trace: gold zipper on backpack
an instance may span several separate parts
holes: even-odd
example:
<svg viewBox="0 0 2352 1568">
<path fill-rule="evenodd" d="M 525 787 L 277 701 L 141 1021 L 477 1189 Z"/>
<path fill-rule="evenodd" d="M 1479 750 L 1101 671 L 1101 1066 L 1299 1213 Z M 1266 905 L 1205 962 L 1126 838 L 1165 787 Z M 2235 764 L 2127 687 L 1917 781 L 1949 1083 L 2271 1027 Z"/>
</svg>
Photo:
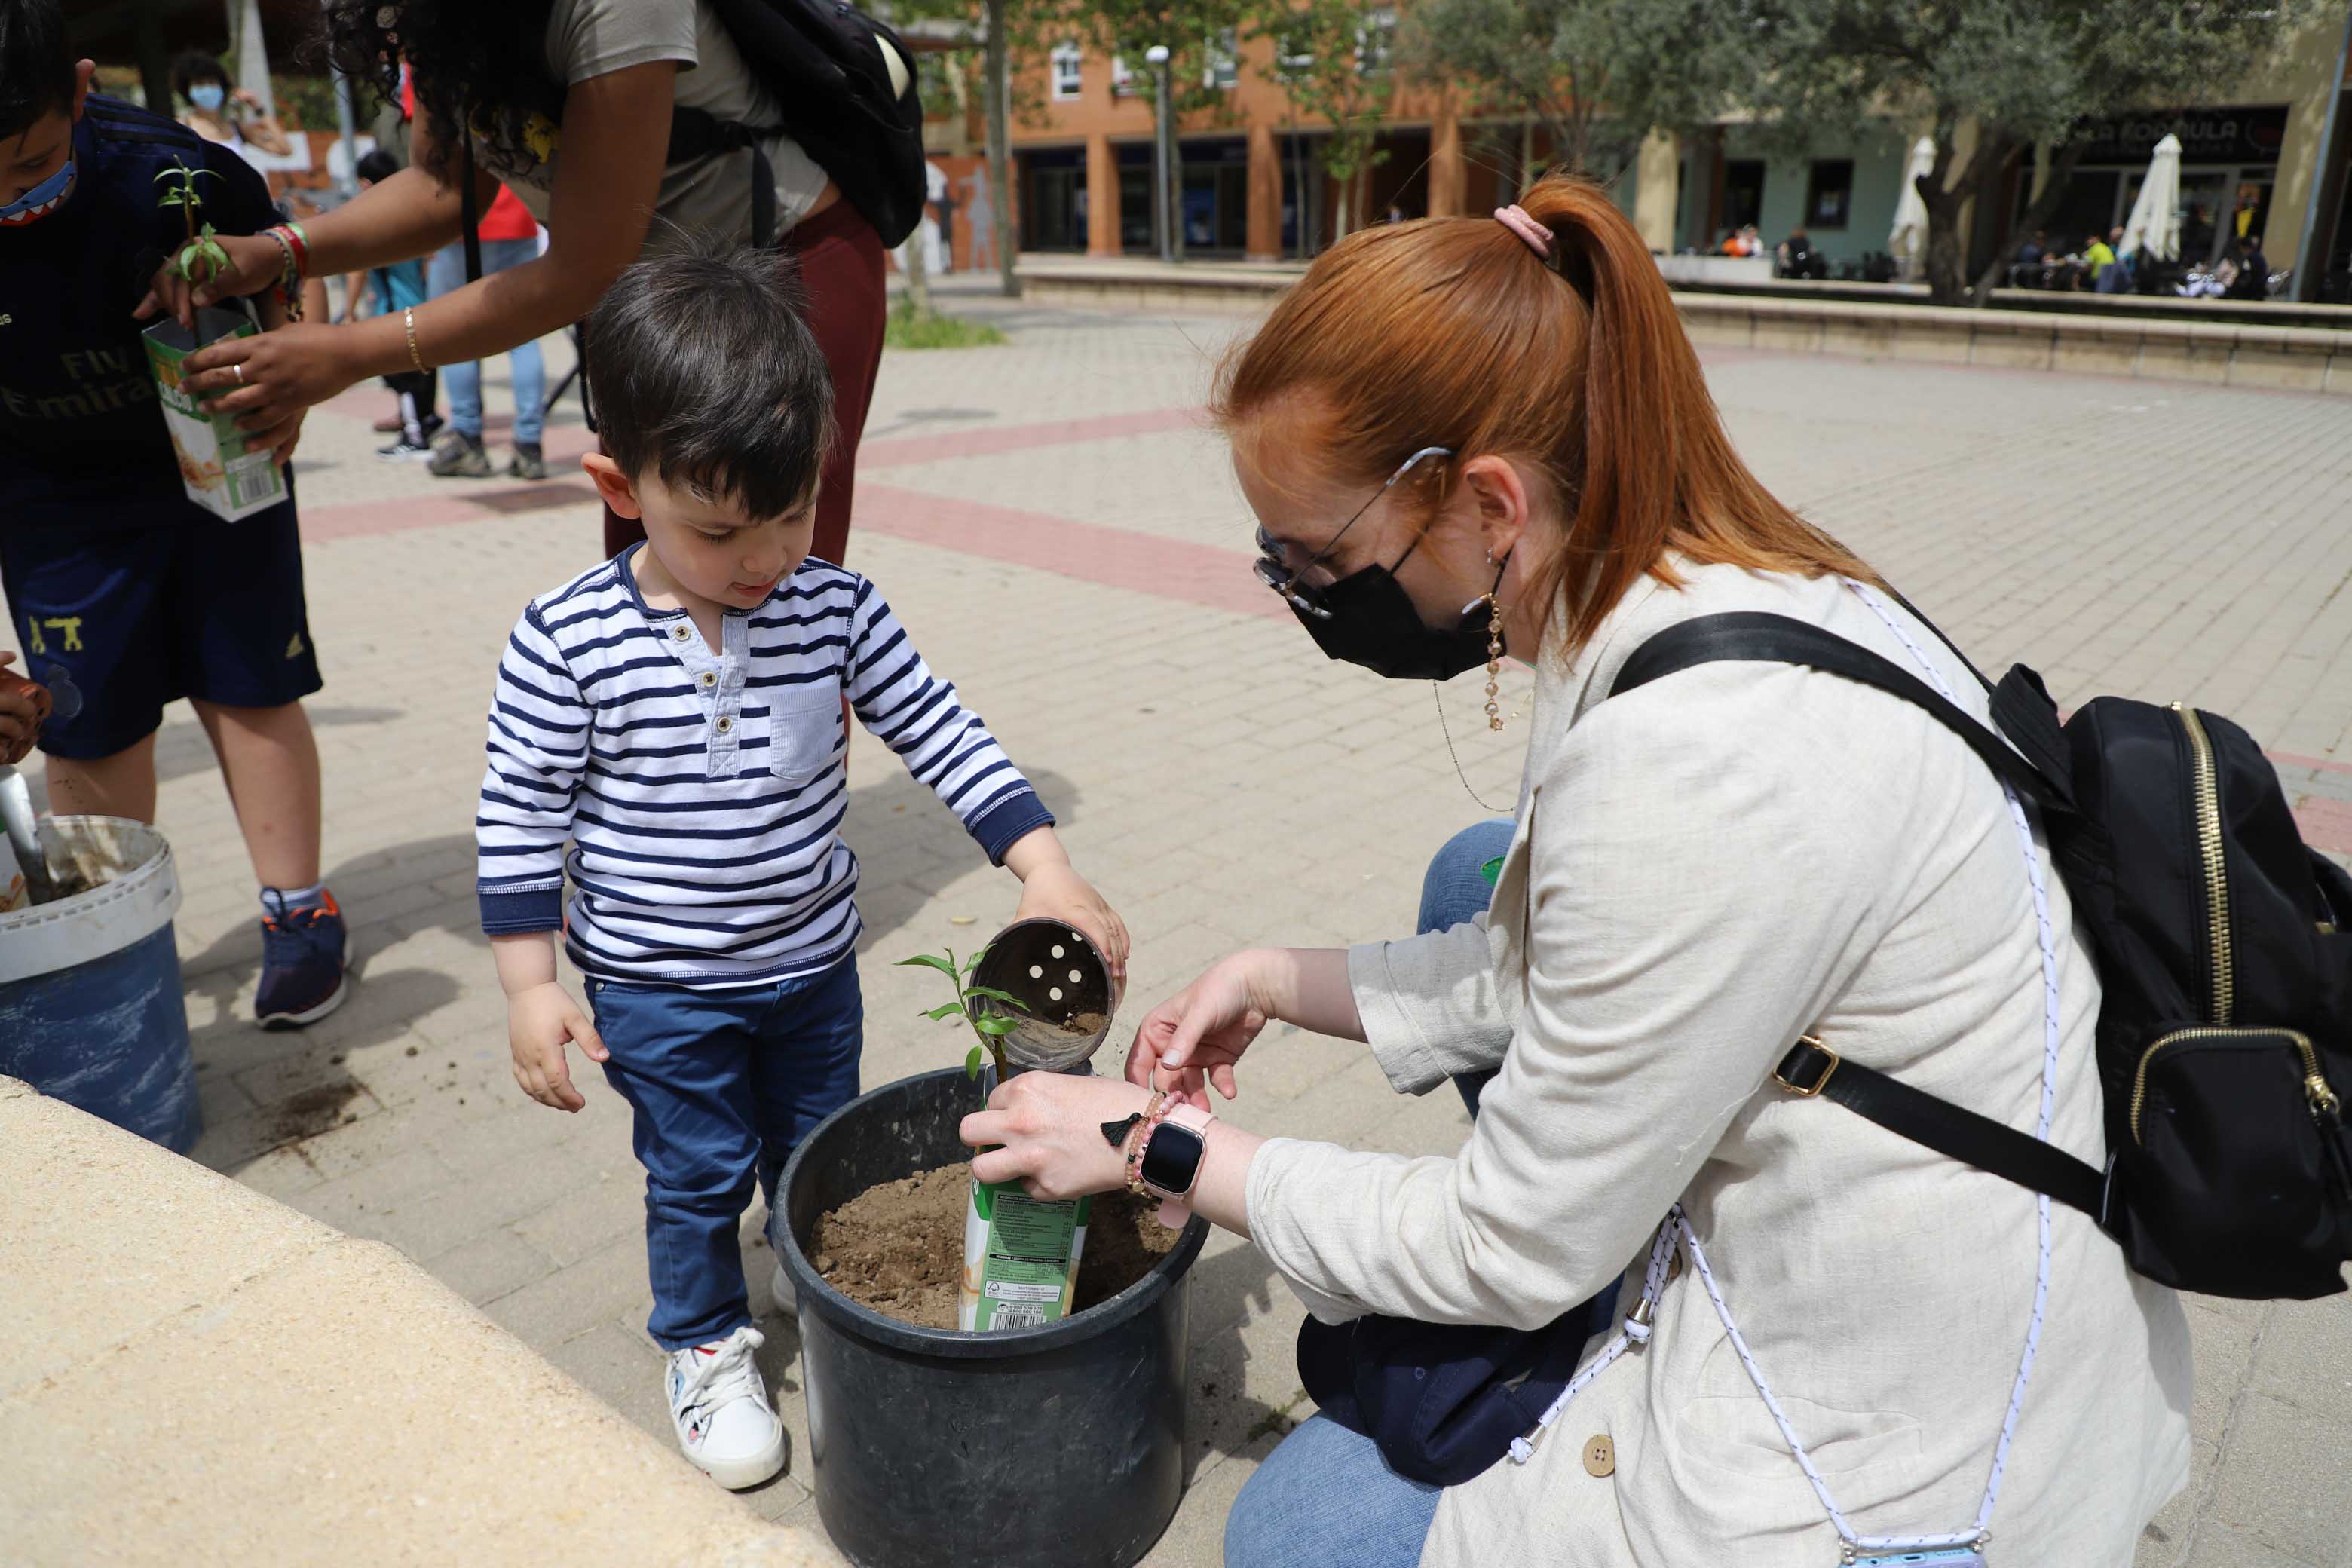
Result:
<svg viewBox="0 0 2352 1568">
<path fill-rule="evenodd" d="M 2232 948 L 2216 761 L 2210 742 L 2197 711 L 2179 701 L 2169 705 L 2184 727 L 2191 752 L 2191 783 L 2199 849 L 2203 868 L 2211 959 L 2210 1022 L 2221 1028 L 2230 1026 L 2234 1000 Z"/>
<path fill-rule="evenodd" d="M 2335 1119 L 2340 1111 L 2340 1100 L 2325 1079 L 2315 1046 L 2307 1036 L 2294 1030 L 2258 1028 L 2192 1027 L 2167 1033 L 2147 1047 L 2138 1060 L 2129 1108 L 2129 1127 L 2135 1142 L 2143 1142 L 2140 1126 L 2149 1068 L 2157 1053 L 2169 1046 L 2196 1038 L 2233 1039 L 2250 1036 L 2279 1037 L 2292 1042 L 2303 1058 L 2305 1069 L 2304 1088 L 2315 1120 Z"/>
</svg>

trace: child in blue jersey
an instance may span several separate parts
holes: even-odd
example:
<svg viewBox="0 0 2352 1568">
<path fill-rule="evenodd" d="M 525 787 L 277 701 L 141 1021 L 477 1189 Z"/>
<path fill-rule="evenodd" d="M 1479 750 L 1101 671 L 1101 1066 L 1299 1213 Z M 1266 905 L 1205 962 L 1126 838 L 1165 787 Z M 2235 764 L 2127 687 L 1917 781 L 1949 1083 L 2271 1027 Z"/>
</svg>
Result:
<svg viewBox="0 0 2352 1568">
<path fill-rule="evenodd" d="M 668 1352 L 664 1388 L 686 1457 L 730 1489 L 759 1484 L 782 1467 L 782 1435 L 759 1375 L 737 1226 L 757 1184 L 771 1202 L 786 1155 L 816 1122 L 857 1094 L 863 1012 L 856 963 L 857 860 L 839 836 L 846 802 L 846 711 L 854 711 L 961 821 L 983 854 L 1022 880 L 1019 917 L 1057 918 L 1087 933 L 1123 973 L 1128 942 L 1119 919 L 1068 863 L 1045 805 L 950 685 L 930 671 L 870 581 L 810 555 L 818 482 L 832 433 L 826 363 L 771 253 L 670 255 L 625 270 L 591 317 L 585 341 L 604 452 L 583 462 L 614 511 L 644 521 L 646 541 L 530 603 L 514 629 L 499 668 L 478 823 L 480 907 L 507 997 L 516 1078 L 535 1100 L 571 1111 L 585 1104 L 568 1077 L 566 1042 L 597 1062 L 635 1113 L 635 1149 L 646 1168 L 652 1337 Z M 556 980 L 555 937 L 586 979 L 593 1026 Z"/>
<path fill-rule="evenodd" d="M 155 810 L 154 739 L 167 703 L 187 697 L 216 751 L 263 892 L 264 963 L 255 1005 L 264 1026 L 299 1026 L 330 1012 L 346 994 L 346 924 L 320 879 L 320 758 L 300 700 L 321 686 L 307 619 L 294 500 L 229 524 L 187 499 L 135 318 L 161 259 L 184 241 L 180 210 L 159 207 L 156 176 L 179 162 L 205 170 L 202 218 L 224 234 L 248 235 L 279 221 L 262 178 L 235 152 L 173 121 L 89 92 L 94 66 L 68 50 L 60 0 L 0 0 L 0 580 L 30 678 L 48 687 L 54 707 L 40 737 L 52 809 L 152 819 Z M 299 415 L 256 435 L 284 461 L 300 430 Z M 273 301 L 262 305 L 265 326 L 279 321 Z"/>
</svg>

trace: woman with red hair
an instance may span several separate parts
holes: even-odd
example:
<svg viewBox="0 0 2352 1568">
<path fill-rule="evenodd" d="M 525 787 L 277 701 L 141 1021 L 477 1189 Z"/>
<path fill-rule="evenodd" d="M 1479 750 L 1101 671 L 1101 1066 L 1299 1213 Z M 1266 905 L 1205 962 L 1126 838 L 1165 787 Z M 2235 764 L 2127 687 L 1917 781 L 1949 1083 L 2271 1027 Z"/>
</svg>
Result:
<svg viewBox="0 0 2352 1568">
<path fill-rule="evenodd" d="M 1826 672 L 1769 661 L 1703 663 L 1611 696 L 1618 673 L 1644 641 L 1693 617 L 1741 610 L 1796 618 L 1878 652 L 1981 719 L 1986 701 L 1965 663 L 1848 551 L 1770 496 L 1735 454 L 1647 247 L 1602 193 L 1552 178 L 1494 217 L 1433 219 L 1363 230 L 1322 257 L 1224 367 L 1216 405 L 1259 529 L 1260 570 L 1326 653 L 1397 678 L 1442 679 L 1513 656 L 1538 672 L 1522 790 L 1488 913 L 1413 939 L 1336 951 L 1260 949 L 1225 958 L 1144 1018 L 1124 1082 L 1018 1076 L 963 1126 L 979 1175 L 1057 1196 L 1140 1184 L 1253 1240 L 1317 1317 L 1539 1330 L 1621 1280 L 1622 1331 L 1596 1334 L 1544 1423 L 1466 1481 L 1433 1487 L 1392 1468 L 1390 1444 L 1318 1415 L 1276 1448 L 1237 1499 L 1225 1538 L 1231 1568 L 1574 1563 L 1582 1568 L 1811 1568 L 1878 1559 L 1977 1564 L 1996 1531 L 2022 1563 L 2126 1563 L 2144 1523 L 2187 1478 L 2190 1370 L 2183 1311 L 2082 1215 L 1908 1142 L 1776 1078 L 1799 1037 L 2103 1163 L 2102 1100 L 2092 1052 L 2100 987 L 2034 814 L 1925 710 Z M 1400 1092 L 1495 1071 L 1457 1153 L 1412 1159 L 1247 1132 L 1205 1114 L 1266 1022 L 1363 1041 Z"/>
</svg>

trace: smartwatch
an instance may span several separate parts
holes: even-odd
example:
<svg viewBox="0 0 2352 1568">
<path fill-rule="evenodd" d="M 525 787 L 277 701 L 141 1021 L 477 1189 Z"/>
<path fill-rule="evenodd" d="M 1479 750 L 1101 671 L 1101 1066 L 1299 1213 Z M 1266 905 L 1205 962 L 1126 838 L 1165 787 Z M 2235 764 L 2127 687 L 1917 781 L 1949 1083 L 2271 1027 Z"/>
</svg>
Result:
<svg viewBox="0 0 2352 1568">
<path fill-rule="evenodd" d="M 1179 1229 L 1191 1216 L 1183 1203 L 1196 1184 L 1205 1154 L 1205 1131 L 1214 1118 L 1204 1110 L 1178 1101 L 1151 1128 L 1142 1151 L 1139 1173 L 1143 1187 L 1164 1200 L 1160 1223 Z"/>
</svg>

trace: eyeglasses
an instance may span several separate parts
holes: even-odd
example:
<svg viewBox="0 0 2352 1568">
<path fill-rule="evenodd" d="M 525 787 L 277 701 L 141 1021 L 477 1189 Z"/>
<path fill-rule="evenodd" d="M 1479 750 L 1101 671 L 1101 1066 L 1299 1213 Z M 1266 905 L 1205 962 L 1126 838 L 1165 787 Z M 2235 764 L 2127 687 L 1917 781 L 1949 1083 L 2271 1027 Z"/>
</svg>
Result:
<svg viewBox="0 0 2352 1568">
<path fill-rule="evenodd" d="M 1258 578 L 1299 613 L 1318 619 L 1330 619 L 1331 613 L 1324 595 L 1334 580 L 1328 571 L 1310 578 L 1343 535 L 1415 466 L 1430 457 L 1451 458 L 1452 449 L 1427 446 L 1410 456 L 1306 564 L 1294 572 L 1289 568 L 1283 544 L 1268 536 L 1262 523 L 1255 534 L 1260 555 L 1252 567 Z M 1396 564 L 1402 566 L 1420 542 L 1417 537 Z"/>
</svg>

